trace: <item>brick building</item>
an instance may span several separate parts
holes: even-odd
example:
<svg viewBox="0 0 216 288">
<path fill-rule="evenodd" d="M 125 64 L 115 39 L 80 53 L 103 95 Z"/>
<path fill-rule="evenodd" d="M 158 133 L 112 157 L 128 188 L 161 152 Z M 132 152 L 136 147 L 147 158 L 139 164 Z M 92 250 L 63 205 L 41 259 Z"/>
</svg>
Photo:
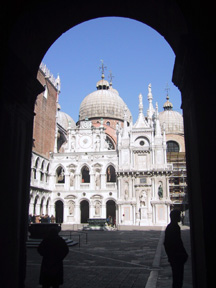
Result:
<svg viewBox="0 0 216 288">
<path fill-rule="evenodd" d="M 48 71 L 45 66 L 42 69 L 42 65 L 38 72 L 37 78 L 44 87 L 44 92 L 38 95 L 37 99 L 35 103 L 35 111 L 34 109 L 35 115 L 34 121 L 33 138 L 33 152 L 37 153 L 44 157 L 49 158 L 49 153 L 54 151 L 55 136 L 56 126 L 56 108 L 58 95 L 60 87 L 60 81 L 59 77 L 55 80 L 49 76 Z"/>
<path fill-rule="evenodd" d="M 39 215 L 49 213 L 51 194 L 49 183 L 50 155 L 55 151 L 55 139 L 57 131 L 56 128 L 56 118 L 58 98 L 60 91 L 60 80 L 59 75 L 56 80 L 45 65 L 41 64 L 37 74 L 37 78 L 44 87 L 44 92 L 38 95 L 37 99 L 36 99 L 34 112 L 35 112 L 34 122 L 32 156 L 32 162 L 30 190 L 30 204 L 31 208 L 34 207 L 32 213 Z"/>
</svg>

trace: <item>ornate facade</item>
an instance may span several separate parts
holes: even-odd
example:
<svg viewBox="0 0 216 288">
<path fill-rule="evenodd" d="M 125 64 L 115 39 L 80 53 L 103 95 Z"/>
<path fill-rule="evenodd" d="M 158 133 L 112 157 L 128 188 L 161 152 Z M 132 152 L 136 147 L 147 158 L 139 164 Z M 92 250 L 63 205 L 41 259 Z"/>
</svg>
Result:
<svg viewBox="0 0 216 288">
<path fill-rule="evenodd" d="M 52 79 L 52 88 L 56 93 L 56 115 L 54 120 L 56 124 L 53 151 L 49 151 L 49 157 L 41 156 L 33 147 L 31 187 L 31 196 L 29 214 L 47 214 L 56 216 L 56 221 L 66 224 L 76 224 L 87 223 L 88 218 L 106 218 L 111 215 L 116 225 L 166 225 L 169 221 L 170 207 L 173 203 L 170 197 L 170 178 L 173 172 L 173 164 L 167 162 L 167 134 L 169 141 L 177 142 L 176 138 L 171 138 L 170 134 L 179 137 L 183 137 L 183 117 L 177 112 L 178 120 L 174 124 L 167 128 L 166 111 L 159 113 L 157 102 L 154 109 L 151 83 L 148 87 L 148 107 L 146 117 L 143 112 L 143 98 L 141 93 L 138 98 L 139 114 L 137 121 L 133 123 L 131 114 L 127 106 L 117 91 L 112 87 L 112 83 L 107 83 L 102 70 L 102 79 L 96 83 L 97 90 L 91 93 L 84 98 L 80 106 L 79 119 L 77 123 L 68 115 L 61 111 L 58 101 L 58 97 L 60 90 L 60 79 Z M 38 73 L 46 78 L 47 71 L 42 65 Z M 183 143 L 179 141 L 180 148 L 184 151 Z M 48 92 L 46 98 L 51 97 Z M 45 97 L 44 94 L 38 97 Z"/>
</svg>

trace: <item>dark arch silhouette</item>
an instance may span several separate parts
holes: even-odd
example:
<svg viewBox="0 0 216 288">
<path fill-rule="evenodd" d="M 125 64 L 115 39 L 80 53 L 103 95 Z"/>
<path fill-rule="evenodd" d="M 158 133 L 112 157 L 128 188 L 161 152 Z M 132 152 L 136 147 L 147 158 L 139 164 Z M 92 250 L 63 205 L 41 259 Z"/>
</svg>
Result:
<svg viewBox="0 0 216 288">
<path fill-rule="evenodd" d="M 87 223 L 87 221 L 89 218 L 89 202 L 86 200 L 82 200 L 80 203 L 80 211 L 81 223 Z"/>
<path fill-rule="evenodd" d="M 81 178 L 82 183 L 90 183 L 90 176 L 89 169 L 86 165 L 82 167 L 81 172 L 82 177 Z"/>
<path fill-rule="evenodd" d="M 11 0 L 2 4 L 1 12 L 7 16 L 0 28 L 1 32 L 1 93 L 1 133 L 8 136 L 1 141 L 2 163 L 6 163 L 2 175 L 2 183 L 7 183 L 1 203 L 1 213 L 6 216 L 8 212 L 8 202 L 11 210 L 16 217 L 16 226 L 13 217 L 8 217 L 1 225 L 2 230 L 7 237 L 2 237 L 1 252 L 3 286 L 16 287 L 23 287 L 25 271 L 25 247 L 29 194 L 29 185 L 32 141 L 33 111 L 36 97 L 44 89 L 35 77 L 40 63 L 47 50 L 62 33 L 82 22 L 99 17 L 112 16 L 119 16 L 131 18 L 147 24 L 159 32 L 166 40 L 172 48 L 176 56 L 172 80 L 182 93 L 182 105 L 184 116 L 188 179 L 192 248 L 193 272 L 194 286 L 199 287 L 210 287 L 215 280 L 215 272 L 212 264 L 216 253 L 215 241 L 216 235 L 214 205 L 216 196 L 214 192 L 215 180 L 215 168 L 205 172 L 210 163 L 215 163 L 216 157 L 214 152 L 215 118 L 214 113 L 210 113 L 210 107 L 216 107 L 215 86 L 215 66 L 216 61 L 215 48 L 215 12 L 214 1 L 208 0 L 204 2 L 200 0 L 195 1 L 163 0 L 130 1 L 110 0 L 107 5 L 102 1 L 41 0 L 30 2 L 26 0 L 20 1 Z M 11 166 L 16 173 L 11 175 Z"/>
<path fill-rule="evenodd" d="M 111 182 L 115 183 L 116 181 L 116 171 L 113 165 L 109 165 L 106 170 L 106 180 L 107 182 Z"/>
<path fill-rule="evenodd" d="M 114 225 L 116 222 L 116 204 L 114 200 L 108 200 L 106 203 L 106 217 L 107 219 L 110 215 L 112 218 L 112 224 Z"/>
<path fill-rule="evenodd" d="M 64 205 L 62 201 L 61 200 L 57 200 L 55 203 L 55 213 L 56 223 L 63 223 L 64 219 L 63 214 L 64 216 Z"/>
</svg>

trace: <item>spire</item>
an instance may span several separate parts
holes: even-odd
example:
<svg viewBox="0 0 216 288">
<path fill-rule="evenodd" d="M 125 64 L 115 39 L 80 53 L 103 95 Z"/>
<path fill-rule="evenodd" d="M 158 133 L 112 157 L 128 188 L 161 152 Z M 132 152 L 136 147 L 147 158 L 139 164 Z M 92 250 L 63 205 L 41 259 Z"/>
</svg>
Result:
<svg viewBox="0 0 216 288">
<path fill-rule="evenodd" d="M 155 111 L 155 110 L 152 103 L 153 98 L 152 93 L 151 86 L 151 82 L 148 86 L 148 94 L 149 108 L 147 112 L 148 118 L 151 119 Z"/>
<path fill-rule="evenodd" d="M 125 139 L 129 138 L 128 137 L 128 133 L 127 122 L 127 109 L 128 111 L 127 106 L 125 106 L 124 111 L 124 122 L 123 129 L 123 133 L 122 137 Z"/>
<path fill-rule="evenodd" d="M 142 97 L 143 99 L 141 92 L 139 95 L 139 114 L 142 113 L 143 113 L 143 106 Z"/>
<path fill-rule="evenodd" d="M 167 110 L 172 110 L 173 109 L 173 105 L 169 100 L 169 92 L 170 88 L 168 86 L 168 82 L 165 89 L 166 93 L 166 97 L 167 101 L 165 102 L 163 106 L 165 112 Z"/>
<path fill-rule="evenodd" d="M 161 136 L 161 129 L 159 119 L 158 107 L 158 103 L 156 101 L 156 105 L 155 118 L 155 136 Z"/>
<path fill-rule="evenodd" d="M 149 126 L 146 120 L 145 121 L 145 117 L 143 113 L 143 104 L 142 100 L 143 98 L 142 94 L 139 94 L 139 115 L 137 120 L 135 124 L 134 123 L 134 128 L 142 128 L 149 127 Z"/>
</svg>

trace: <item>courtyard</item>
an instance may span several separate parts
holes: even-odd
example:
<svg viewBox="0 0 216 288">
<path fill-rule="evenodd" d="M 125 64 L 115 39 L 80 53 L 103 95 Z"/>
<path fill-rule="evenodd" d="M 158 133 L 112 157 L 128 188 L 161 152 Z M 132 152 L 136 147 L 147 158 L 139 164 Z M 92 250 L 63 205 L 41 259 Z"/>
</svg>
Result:
<svg viewBox="0 0 216 288">
<path fill-rule="evenodd" d="M 80 245 L 73 246 L 69 248 L 70 251 L 64 261 L 64 283 L 61 287 L 65 288 L 78 287 L 96 287 L 101 288 L 105 287 L 109 288 L 126 287 L 145 287 L 149 288 L 164 287 L 171 287 L 172 279 L 171 270 L 162 244 L 164 233 L 162 227 L 143 227 L 144 230 L 123 231 L 89 231 L 85 233 L 80 233 Z M 34 288 L 41 287 L 38 283 L 41 261 L 42 259 L 35 248 L 27 248 L 27 255 L 26 288 Z M 188 288 L 192 287 L 191 257 L 185 265 L 184 288 Z M 190 255 L 190 231 L 188 227 L 182 226 L 182 238 L 189 255 Z M 78 234 L 72 231 L 73 238 L 76 242 L 78 239 Z M 68 231 L 63 231 L 59 233 L 62 237 Z"/>
</svg>

